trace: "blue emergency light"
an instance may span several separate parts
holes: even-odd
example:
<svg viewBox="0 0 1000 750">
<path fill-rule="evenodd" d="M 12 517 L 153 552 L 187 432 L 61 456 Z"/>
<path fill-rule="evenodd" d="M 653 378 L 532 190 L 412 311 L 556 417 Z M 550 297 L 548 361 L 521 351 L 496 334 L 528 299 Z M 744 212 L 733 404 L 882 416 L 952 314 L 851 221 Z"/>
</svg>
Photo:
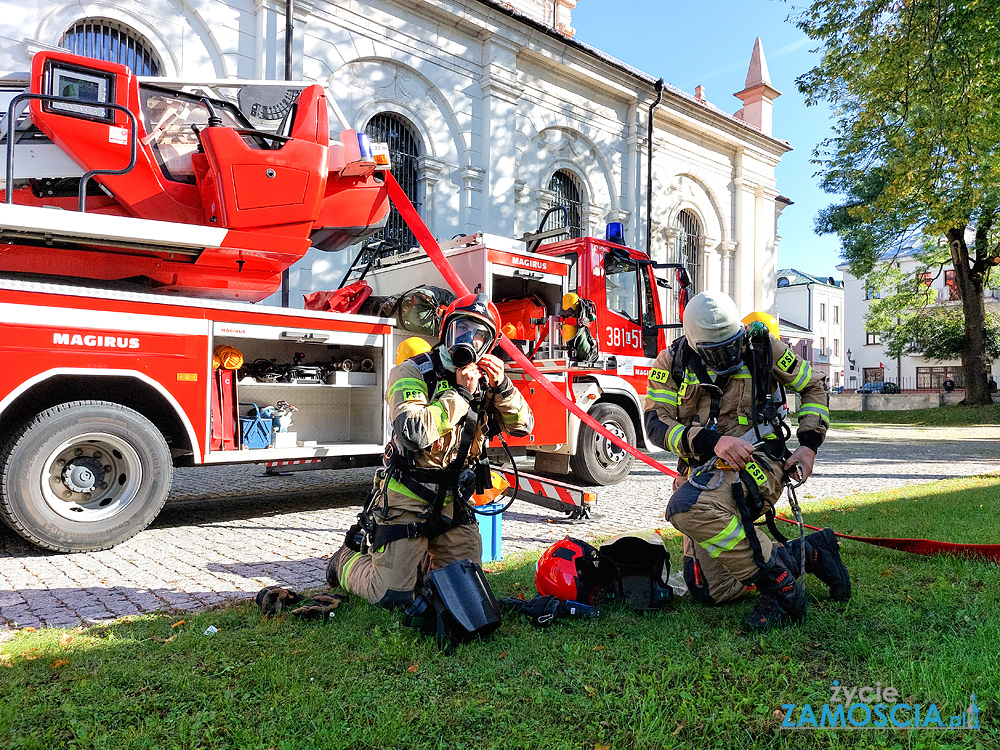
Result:
<svg viewBox="0 0 1000 750">
<path fill-rule="evenodd" d="M 373 160 L 372 149 L 369 137 L 363 133 L 358 133 L 357 135 L 361 159 L 362 160 L 370 161 Z"/>
<path fill-rule="evenodd" d="M 606 240 L 612 242 L 623 245 L 625 244 L 624 235 L 624 224 L 621 222 L 609 222 L 606 226 Z"/>
</svg>

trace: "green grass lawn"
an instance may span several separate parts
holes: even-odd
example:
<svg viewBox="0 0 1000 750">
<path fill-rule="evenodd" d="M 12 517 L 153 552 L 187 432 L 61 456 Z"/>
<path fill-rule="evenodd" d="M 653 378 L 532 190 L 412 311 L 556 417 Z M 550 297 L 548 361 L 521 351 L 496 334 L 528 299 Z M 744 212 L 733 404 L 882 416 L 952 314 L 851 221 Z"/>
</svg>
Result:
<svg viewBox="0 0 1000 750">
<path fill-rule="evenodd" d="M 1000 403 L 987 406 L 968 407 L 964 406 L 944 406 L 936 408 L 908 410 L 884 411 L 831 411 L 831 423 L 892 424 L 936 426 L 955 426 L 987 424 L 992 425 L 1000 425 Z"/>
<path fill-rule="evenodd" d="M 22 632 L 0 647 L 0 748 L 529 748 L 593 750 L 601 748 L 998 748 L 1000 731 L 1000 565 L 955 558 L 925 558 L 845 540 L 842 553 L 854 581 L 854 597 L 847 605 L 828 602 L 823 585 L 809 577 L 810 611 L 805 625 L 759 637 L 735 633 L 751 602 L 709 610 L 683 598 L 667 611 L 641 615 L 619 610 L 606 611 L 596 622 L 559 622 L 543 630 L 511 617 L 491 640 L 467 645 L 450 657 L 439 652 L 432 641 L 401 625 L 399 616 L 353 599 L 326 625 L 280 618 L 264 621 L 250 603 L 189 615 L 145 616 L 85 630 Z M 806 521 L 859 535 L 916 537 L 996 544 L 1000 501 L 1000 476 L 990 475 L 811 505 Z M 782 730 L 782 703 L 811 704 L 817 713 L 830 696 L 833 679 L 847 686 L 892 685 L 907 702 L 936 703 L 945 721 L 965 707 L 974 690 L 981 710 L 979 730 L 897 729 Z M 497 595 L 533 594 L 533 555 L 498 564 L 490 579 Z M 679 566 L 679 539 L 670 536 L 672 560 Z M 215 636 L 202 635 L 210 624 L 220 629 Z"/>
</svg>

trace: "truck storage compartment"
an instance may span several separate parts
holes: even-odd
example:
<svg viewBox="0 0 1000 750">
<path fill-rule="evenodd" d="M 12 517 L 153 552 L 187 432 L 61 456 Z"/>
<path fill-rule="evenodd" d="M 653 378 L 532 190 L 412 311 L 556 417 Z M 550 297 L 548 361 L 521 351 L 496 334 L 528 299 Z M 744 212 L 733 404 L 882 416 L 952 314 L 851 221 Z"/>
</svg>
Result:
<svg viewBox="0 0 1000 750">
<path fill-rule="evenodd" d="M 521 242 L 479 233 L 444 244 L 445 255 L 472 292 L 485 292 L 502 311 L 501 326 L 510 322 L 531 338 L 520 340 L 511 336 L 527 354 L 535 350 L 535 358 L 554 358 L 560 356 L 561 341 L 558 326 L 550 323 L 531 324 L 530 320 L 544 315 L 547 319 L 559 314 L 567 287 L 570 262 L 564 259 L 528 253 Z M 422 254 L 372 270 L 367 278 L 375 297 L 390 297 L 407 291 L 419 284 L 447 288 L 447 283 L 428 257 Z M 404 333 L 397 329 L 394 333 L 396 343 L 414 333 Z M 429 341 L 436 342 L 436 334 L 423 336 Z M 537 307 L 544 307 L 544 313 L 537 313 Z M 535 349 L 540 340 L 543 346 Z"/>
<path fill-rule="evenodd" d="M 292 451 L 301 453 L 303 448 L 315 448 L 317 455 L 341 455 L 382 451 L 386 437 L 386 426 L 383 422 L 381 403 L 385 386 L 385 362 L 381 336 L 374 337 L 379 344 L 329 344 L 328 332 L 285 332 L 287 339 L 279 339 L 281 332 L 269 339 L 215 336 L 215 345 L 231 345 L 243 354 L 243 365 L 234 373 L 240 408 L 240 421 L 244 434 L 240 452 L 251 452 L 254 460 Z M 278 432 L 280 418 L 265 419 L 272 427 L 271 438 L 265 441 L 255 415 L 268 407 L 278 407 L 281 401 L 295 407 L 286 430 Z M 321 338 L 318 342 L 308 340 L 312 335 Z M 237 458 L 229 452 L 228 459 Z"/>
</svg>

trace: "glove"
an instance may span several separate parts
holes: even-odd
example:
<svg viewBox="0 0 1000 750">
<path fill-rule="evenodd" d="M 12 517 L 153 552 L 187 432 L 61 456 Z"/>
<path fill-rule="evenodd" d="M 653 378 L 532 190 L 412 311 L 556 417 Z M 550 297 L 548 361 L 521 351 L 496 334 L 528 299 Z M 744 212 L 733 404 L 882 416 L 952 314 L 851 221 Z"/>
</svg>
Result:
<svg viewBox="0 0 1000 750">
<path fill-rule="evenodd" d="M 275 616 L 297 604 L 302 600 L 301 596 L 292 590 L 277 586 L 270 586 L 262 589 L 256 594 L 256 602 L 263 615 L 269 617 Z"/>
<path fill-rule="evenodd" d="M 313 603 L 290 610 L 290 614 L 304 619 L 313 620 L 317 619 L 322 620 L 326 620 L 332 617 L 338 606 L 348 601 L 348 596 L 340 594 L 315 594 L 311 600 Z"/>
<path fill-rule="evenodd" d="M 553 595 L 538 595 L 532 599 L 526 600 L 510 597 L 501 598 L 499 601 L 504 611 L 520 612 L 528 617 L 534 625 L 541 627 L 548 626 L 554 619 L 562 617 L 569 617 L 595 619 L 599 614 L 599 610 L 595 607 L 572 601 L 563 602 Z"/>
</svg>

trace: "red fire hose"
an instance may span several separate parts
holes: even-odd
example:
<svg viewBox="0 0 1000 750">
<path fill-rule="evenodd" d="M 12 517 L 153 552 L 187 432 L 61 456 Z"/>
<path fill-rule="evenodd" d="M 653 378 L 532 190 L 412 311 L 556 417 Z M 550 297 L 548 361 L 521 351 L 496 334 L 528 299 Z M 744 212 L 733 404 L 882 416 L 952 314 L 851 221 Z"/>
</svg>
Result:
<svg viewBox="0 0 1000 750">
<path fill-rule="evenodd" d="M 873 545 L 926 556 L 940 554 L 983 559 L 989 561 L 1000 563 L 1000 544 L 986 545 L 952 543 L 932 540 L 919 539 L 872 538 L 843 534 L 834 532 L 836 536 Z M 795 520 L 776 516 L 776 520 L 796 524 Z M 820 527 L 803 524 L 805 528 L 819 531 Z"/>
<path fill-rule="evenodd" d="M 499 344 L 529 376 L 559 403 L 598 433 L 639 460 L 670 477 L 677 477 L 677 472 L 650 457 L 606 429 L 551 383 L 517 347 L 501 332 Z M 393 176 L 387 172 L 385 178 L 390 199 L 424 251 L 456 294 L 465 295 L 470 291 L 444 256 L 440 247 Z M 922 555 L 945 554 L 978 558 L 1000 563 L 1000 545 L 984 545 L 960 544 L 921 539 L 870 538 L 836 533 L 837 536 L 874 545 Z M 793 523 L 797 522 L 778 516 L 778 520 Z M 821 528 L 805 525 L 815 531 Z"/>
</svg>

